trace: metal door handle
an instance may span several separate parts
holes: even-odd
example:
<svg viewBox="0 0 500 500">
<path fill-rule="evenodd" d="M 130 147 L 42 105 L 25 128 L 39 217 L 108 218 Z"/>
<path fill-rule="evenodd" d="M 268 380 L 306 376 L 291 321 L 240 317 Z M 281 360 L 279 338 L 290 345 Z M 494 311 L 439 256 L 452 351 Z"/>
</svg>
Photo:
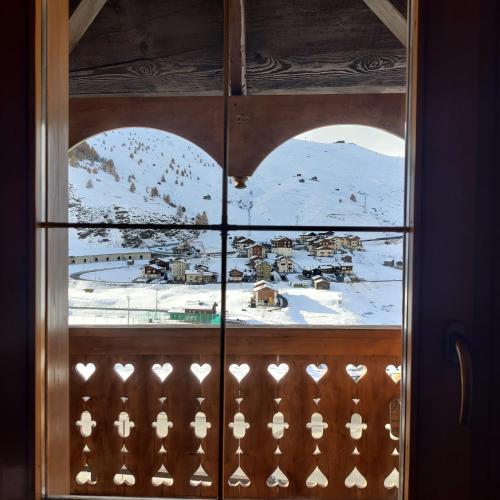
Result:
<svg viewBox="0 0 500 500">
<path fill-rule="evenodd" d="M 455 323 L 449 326 L 448 331 L 448 352 L 451 358 L 458 361 L 461 384 L 461 395 L 460 404 L 459 423 L 464 426 L 468 426 L 471 422 L 473 393 L 473 371 L 472 360 L 469 343 L 465 335 L 465 328 L 460 324 Z"/>
</svg>

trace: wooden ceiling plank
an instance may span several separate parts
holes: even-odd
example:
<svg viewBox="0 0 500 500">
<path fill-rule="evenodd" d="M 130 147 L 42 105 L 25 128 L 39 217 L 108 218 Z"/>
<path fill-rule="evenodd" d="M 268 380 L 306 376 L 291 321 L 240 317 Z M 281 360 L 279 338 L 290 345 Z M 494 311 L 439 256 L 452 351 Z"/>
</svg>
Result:
<svg viewBox="0 0 500 500">
<path fill-rule="evenodd" d="M 407 47 L 407 24 L 406 20 L 402 14 L 390 0 L 363 0 L 364 2 L 401 43 L 405 47 Z"/>
<path fill-rule="evenodd" d="M 229 17 L 230 27 L 230 83 L 231 95 L 246 95 L 247 91 L 246 82 L 246 33 L 245 10 L 245 0 L 231 0 Z"/>
<path fill-rule="evenodd" d="M 89 27 L 106 3 L 107 0 L 81 0 L 79 4 L 70 18 L 69 22 L 70 26 L 69 47 L 70 54 L 77 45 Z"/>
</svg>

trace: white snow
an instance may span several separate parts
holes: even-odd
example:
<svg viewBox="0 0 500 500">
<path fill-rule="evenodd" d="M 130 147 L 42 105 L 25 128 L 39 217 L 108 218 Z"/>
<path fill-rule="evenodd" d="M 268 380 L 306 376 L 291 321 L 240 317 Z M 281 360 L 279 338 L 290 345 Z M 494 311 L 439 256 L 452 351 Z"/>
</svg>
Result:
<svg viewBox="0 0 500 500">
<path fill-rule="evenodd" d="M 404 162 L 402 158 L 388 157 L 351 144 L 328 144 L 290 140 L 266 158 L 242 191 L 229 186 L 229 222 L 239 224 L 333 224 L 398 226 L 403 224 Z M 213 159 L 195 145 L 172 134 L 146 129 L 135 129 L 110 131 L 86 141 L 104 158 L 113 160 L 119 179 L 100 169 L 101 163 L 84 160 L 69 168 L 70 196 L 70 220 L 84 222 L 193 222 L 196 215 L 205 211 L 210 224 L 220 222 L 222 170 Z M 340 262 L 340 256 L 317 258 L 309 255 L 306 249 L 292 251 L 296 273 L 288 276 L 289 281 L 270 283 L 289 301 L 286 308 L 249 308 L 249 299 L 255 283 L 231 283 L 227 285 L 227 320 L 256 324 L 401 325 L 402 307 L 402 271 L 382 264 L 386 260 L 403 260 L 402 240 L 372 240 L 396 234 L 378 233 L 356 233 L 363 241 L 363 250 L 352 252 L 354 273 L 361 282 L 331 282 L 331 290 L 315 290 L 307 279 L 308 288 L 293 288 L 289 282 L 298 281 L 301 268 Z M 161 311 L 183 306 L 189 301 L 220 302 L 220 284 L 192 285 L 135 282 L 145 261 L 136 261 L 131 267 L 118 262 L 96 263 L 70 266 L 69 298 L 71 323 L 123 323 L 170 322 Z M 205 264 L 220 276 L 220 235 L 218 231 L 207 231 L 197 235 L 190 231 L 155 231 L 104 229 L 97 230 L 69 230 L 69 255 L 90 255 L 145 250 L 165 252 L 169 256 L 180 241 L 188 240 L 199 252 L 188 257 L 193 270 L 196 263 Z M 230 234 L 249 237 L 260 243 L 277 236 L 276 232 L 254 231 Z M 246 259 L 230 255 L 227 268 L 245 270 Z M 134 175 L 135 192 L 130 191 L 129 177 Z M 176 206 L 172 207 L 161 199 L 166 194 Z M 152 187 L 158 188 L 159 197 L 151 197 Z M 127 312 L 131 309 L 148 309 L 148 312 Z M 266 260 L 274 262 L 275 254 L 270 253 Z M 299 232 L 284 234 L 295 239 Z M 94 187 L 86 188 L 89 178 Z M 185 212 L 179 212 L 178 206 L 185 207 Z"/>
</svg>

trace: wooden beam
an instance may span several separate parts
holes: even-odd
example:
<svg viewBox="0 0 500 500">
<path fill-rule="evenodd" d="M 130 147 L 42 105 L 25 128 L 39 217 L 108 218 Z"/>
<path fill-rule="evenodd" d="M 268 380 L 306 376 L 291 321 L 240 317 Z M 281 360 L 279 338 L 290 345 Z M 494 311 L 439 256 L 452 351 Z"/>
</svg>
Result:
<svg viewBox="0 0 500 500">
<path fill-rule="evenodd" d="M 236 177 L 250 176 L 268 154 L 282 143 L 300 133 L 323 126 L 341 124 L 356 124 L 379 128 L 399 136 L 404 137 L 406 96 L 402 93 L 392 94 L 372 94 L 270 95 L 231 96 L 229 123 L 231 137 L 230 154 L 232 159 L 229 175 Z M 159 129 L 179 135 L 195 143 L 209 154 L 221 165 L 223 156 L 222 138 L 223 104 L 221 96 L 196 97 L 83 97 L 70 99 L 70 116 L 69 137 L 70 147 L 87 138 L 104 131 L 117 128 L 138 126 Z"/>
<path fill-rule="evenodd" d="M 392 4 L 390 0 L 363 0 L 364 2 L 401 43 L 405 47 L 407 47 L 407 23 L 405 18 L 397 8 Z"/>
<path fill-rule="evenodd" d="M 247 91 L 246 86 L 246 35 L 245 12 L 245 7 L 244 0 L 231 0 L 230 5 L 230 33 L 229 37 L 230 47 L 230 83 L 231 95 L 246 95 Z"/>
<path fill-rule="evenodd" d="M 83 36 L 98 14 L 105 5 L 107 0 L 81 0 L 79 4 L 69 20 L 70 29 L 69 44 L 69 52 L 71 53 Z"/>
<path fill-rule="evenodd" d="M 391 32 L 385 28 L 378 18 L 361 1 L 331 0 L 295 0 L 291 3 L 280 0 L 253 0 L 245 4 L 246 35 L 246 80 L 249 95 L 264 94 L 340 93 L 349 88 L 351 92 L 364 93 L 368 87 L 373 92 L 398 92 L 406 85 L 406 56 L 404 48 Z"/>
<path fill-rule="evenodd" d="M 298 326 L 276 327 L 233 327 L 229 326 L 227 330 L 227 355 L 246 356 L 272 355 L 276 354 L 293 356 L 322 355 L 355 356 L 401 356 L 402 329 L 397 326 L 367 327 L 362 326 L 332 327 L 302 327 Z M 94 327 L 71 327 L 69 331 L 70 339 L 70 352 L 72 356 L 129 355 L 153 355 L 164 351 L 174 356 L 201 355 L 219 356 L 219 329 L 211 327 L 172 327 L 158 326 L 134 327 L 96 326 Z"/>
</svg>

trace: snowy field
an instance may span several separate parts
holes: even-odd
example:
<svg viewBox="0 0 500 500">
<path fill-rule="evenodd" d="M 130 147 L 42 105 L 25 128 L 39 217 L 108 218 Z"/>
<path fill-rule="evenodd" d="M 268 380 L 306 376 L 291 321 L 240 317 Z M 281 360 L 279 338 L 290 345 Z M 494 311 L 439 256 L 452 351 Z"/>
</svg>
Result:
<svg viewBox="0 0 500 500">
<path fill-rule="evenodd" d="M 401 325 L 401 282 L 362 283 L 351 284 L 339 283 L 333 284 L 331 290 L 323 290 L 292 288 L 283 283 L 278 289 L 288 301 L 288 308 L 249 308 L 249 300 L 253 283 L 228 284 L 227 293 L 227 320 L 250 324 L 295 325 Z M 170 308 L 181 307 L 190 301 L 216 302 L 220 305 L 220 285 L 152 285 L 114 286 L 96 283 L 92 285 L 93 292 L 88 293 L 88 283 L 82 282 L 70 281 L 69 295 L 71 308 L 76 306 L 90 308 L 85 310 L 71 309 L 70 324 L 127 324 L 128 303 L 132 312 L 130 324 L 141 324 L 148 323 L 150 318 L 159 323 L 176 323 L 167 319 L 167 315 L 160 312 Z M 139 311 L 135 314 L 133 309 L 150 309 L 150 314 Z M 159 312 L 158 321 L 154 318 L 157 303 Z M 106 311 L 105 308 L 122 308 L 118 311 Z M 105 309 L 90 310 L 97 307 Z"/>
<path fill-rule="evenodd" d="M 297 273 L 287 275 L 288 281 L 277 281 L 271 284 L 289 302 L 286 308 L 249 308 L 249 301 L 254 283 L 227 283 L 227 321 L 249 324 L 298 325 L 401 325 L 402 305 L 402 271 L 382 265 L 385 260 L 400 260 L 402 253 L 402 240 L 377 240 L 363 242 L 364 250 L 352 252 L 355 277 L 363 281 L 353 283 L 332 281 L 330 290 L 317 290 L 311 287 L 310 280 L 303 280 L 309 288 L 292 288 L 291 282 L 300 280 L 300 272 L 304 267 L 309 268 L 331 263 L 335 258 L 318 258 L 308 255 L 306 250 L 294 250 L 293 257 Z M 119 324 L 170 323 L 167 312 L 170 308 L 183 307 L 187 302 L 196 301 L 220 304 L 220 284 L 199 285 L 169 284 L 161 280 L 147 284 L 134 283 L 146 261 L 137 261 L 131 266 L 116 262 L 69 265 L 70 281 L 69 286 L 70 324 Z M 192 268 L 202 262 L 220 275 L 220 256 L 187 259 Z M 231 256 L 228 260 L 228 270 L 236 267 L 243 270 L 248 259 Z M 274 255 L 269 253 L 268 260 L 272 262 Z"/>
</svg>

